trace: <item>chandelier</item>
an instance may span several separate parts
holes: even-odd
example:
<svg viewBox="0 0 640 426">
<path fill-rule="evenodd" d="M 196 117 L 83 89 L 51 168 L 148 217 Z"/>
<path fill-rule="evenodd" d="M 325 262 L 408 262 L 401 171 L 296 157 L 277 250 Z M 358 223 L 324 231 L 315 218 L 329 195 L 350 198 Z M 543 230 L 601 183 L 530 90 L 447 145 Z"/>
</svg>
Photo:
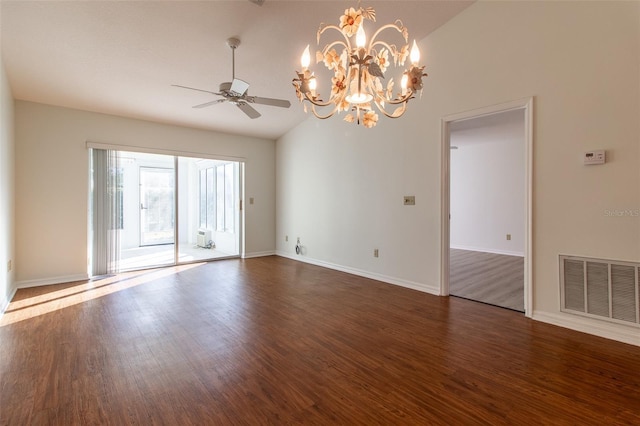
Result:
<svg viewBox="0 0 640 426">
<path fill-rule="evenodd" d="M 325 74 L 331 75 L 330 94 L 327 100 L 323 100 L 319 92 L 318 78 L 309 68 L 311 57 L 308 44 L 302 55 L 301 60 L 302 70 L 293 81 L 298 99 L 303 103 L 304 111 L 309 112 L 305 101 L 310 104 L 311 111 L 317 118 L 326 119 L 341 111 L 349 112 L 343 120 L 360 124 L 368 128 L 374 127 L 379 119 L 376 111 L 390 118 L 397 118 L 404 114 L 409 100 L 423 88 L 422 77 L 427 75 L 424 71 L 425 66 L 419 66 L 420 53 L 415 41 L 409 53 L 408 31 L 399 20 L 381 27 L 374 32 L 369 41 L 364 30 L 364 20 L 375 22 L 375 11 L 372 7 L 362 8 L 358 2 L 358 7 L 346 9 L 340 20 L 339 26 L 322 24 L 317 33 L 317 42 L 319 46 L 322 35 L 329 30 L 335 30 L 341 34 L 342 38 L 328 43 L 323 49 L 316 52 L 316 64 L 322 62 L 326 68 Z M 400 88 L 394 96 L 394 78 L 385 79 L 385 74 L 393 62 L 393 68 L 403 67 L 408 56 L 412 65 L 402 73 Z M 399 47 L 378 37 L 387 32 L 399 32 L 405 43 Z"/>
</svg>

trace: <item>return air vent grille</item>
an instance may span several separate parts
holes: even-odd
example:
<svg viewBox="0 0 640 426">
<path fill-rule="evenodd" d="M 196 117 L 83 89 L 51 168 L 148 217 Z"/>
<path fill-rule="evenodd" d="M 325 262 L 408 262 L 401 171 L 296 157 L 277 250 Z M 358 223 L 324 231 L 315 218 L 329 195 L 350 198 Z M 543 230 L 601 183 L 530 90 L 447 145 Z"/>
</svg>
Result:
<svg viewBox="0 0 640 426">
<path fill-rule="evenodd" d="M 640 264 L 627 262 L 623 262 L 565 256 L 560 256 L 561 311 L 633 325 L 640 325 L 640 287 L 639 282 Z"/>
</svg>

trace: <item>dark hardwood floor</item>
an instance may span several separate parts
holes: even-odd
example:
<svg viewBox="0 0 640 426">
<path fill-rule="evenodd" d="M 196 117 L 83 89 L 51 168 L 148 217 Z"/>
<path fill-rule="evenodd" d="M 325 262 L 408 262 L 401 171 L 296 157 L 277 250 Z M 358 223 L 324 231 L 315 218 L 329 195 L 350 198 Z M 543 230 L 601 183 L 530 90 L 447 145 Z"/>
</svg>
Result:
<svg viewBox="0 0 640 426">
<path fill-rule="evenodd" d="M 372 425 L 465 424 L 640 424 L 640 348 L 529 320 L 522 314 L 462 299 L 439 297 L 278 257 L 229 260 L 159 270 L 133 272 L 101 280 L 20 290 L 0 322 L 0 425 L 161 424 L 171 425 L 354 424 Z"/>
</svg>

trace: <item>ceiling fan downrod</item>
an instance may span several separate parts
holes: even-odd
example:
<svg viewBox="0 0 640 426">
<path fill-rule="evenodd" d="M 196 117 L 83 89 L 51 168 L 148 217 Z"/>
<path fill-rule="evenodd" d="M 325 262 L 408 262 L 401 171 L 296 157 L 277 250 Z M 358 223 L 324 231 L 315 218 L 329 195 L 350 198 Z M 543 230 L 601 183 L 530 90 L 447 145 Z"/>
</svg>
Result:
<svg viewBox="0 0 640 426">
<path fill-rule="evenodd" d="M 230 49 L 231 47 L 232 53 L 232 80 L 235 79 L 235 50 L 240 44 L 240 40 L 237 38 L 234 37 L 227 39 L 227 44 Z"/>
</svg>

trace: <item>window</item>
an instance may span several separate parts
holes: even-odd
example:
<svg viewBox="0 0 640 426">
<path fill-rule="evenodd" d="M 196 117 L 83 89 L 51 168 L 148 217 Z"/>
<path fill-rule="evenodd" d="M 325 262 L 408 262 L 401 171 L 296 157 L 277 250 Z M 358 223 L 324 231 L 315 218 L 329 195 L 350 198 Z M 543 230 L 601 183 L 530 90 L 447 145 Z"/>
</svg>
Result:
<svg viewBox="0 0 640 426">
<path fill-rule="evenodd" d="M 200 227 L 221 232 L 233 233 L 235 224 L 235 205 L 234 186 L 235 170 L 236 168 L 234 163 L 228 163 L 200 169 Z"/>
</svg>

